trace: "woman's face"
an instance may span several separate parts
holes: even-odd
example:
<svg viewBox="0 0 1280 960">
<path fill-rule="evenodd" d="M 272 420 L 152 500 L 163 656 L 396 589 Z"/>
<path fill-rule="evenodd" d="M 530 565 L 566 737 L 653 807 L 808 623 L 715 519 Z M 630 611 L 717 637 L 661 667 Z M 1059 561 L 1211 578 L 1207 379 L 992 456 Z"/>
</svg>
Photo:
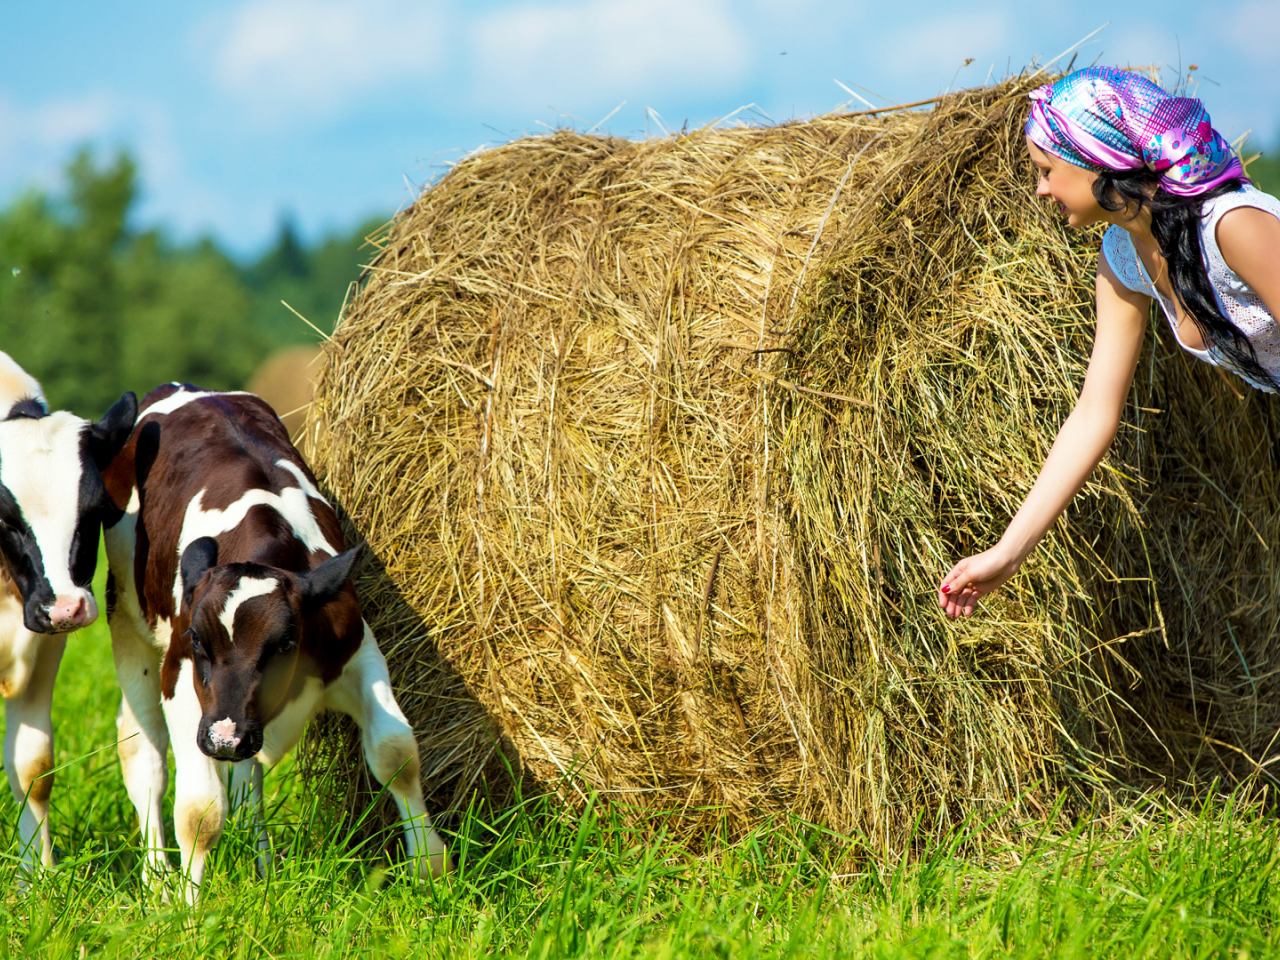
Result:
<svg viewBox="0 0 1280 960">
<path fill-rule="evenodd" d="M 1039 179 L 1036 190 L 1036 196 L 1053 199 L 1067 217 L 1067 224 L 1072 227 L 1083 227 L 1099 221 L 1109 219 L 1108 212 L 1099 205 L 1093 193 L 1093 185 L 1097 178 L 1097 173 L 1072 164 L 1043 150 L 1028 138 L 1027 143 L 1032 162 L 1039 171 Z"/>
</svg>

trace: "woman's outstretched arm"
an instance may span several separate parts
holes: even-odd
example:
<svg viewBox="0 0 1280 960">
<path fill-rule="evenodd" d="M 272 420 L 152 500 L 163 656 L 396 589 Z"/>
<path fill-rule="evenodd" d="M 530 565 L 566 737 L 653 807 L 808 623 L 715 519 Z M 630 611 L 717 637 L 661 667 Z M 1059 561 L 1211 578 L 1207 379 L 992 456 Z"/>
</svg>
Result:
<svg viewBox="0 0 1280 960">
<path fill-rule="evenodd" d="M 1096 283 L 1097 327 L 1086 379 L 1074 409 L 1063 424 L 1036 481 L 1023 504 L 994 548 L 964 559 L 955 565 L 940 584 L 938 600 L 948 617 L 970 616 L 979 600 L 1010 579 L 1086 481 L 1103 456 L 1115 436 L 1135 370 L 1147 323 L 1150 299 L 1125 288 L 1116 277 L 1101 255 Z"/>
</svg>

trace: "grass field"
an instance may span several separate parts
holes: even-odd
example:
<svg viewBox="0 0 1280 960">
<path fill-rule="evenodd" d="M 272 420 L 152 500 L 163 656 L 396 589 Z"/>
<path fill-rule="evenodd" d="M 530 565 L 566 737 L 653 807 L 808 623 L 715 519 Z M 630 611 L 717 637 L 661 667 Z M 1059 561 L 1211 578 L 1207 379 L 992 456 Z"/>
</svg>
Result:
<svg viewBox="0 0 1280 960">
<path fill-rule="evenodd" d="M 1188 818 L 1147 806 L 1125 822 L 1049 839 L 1030 826 L 1023 842 L 987 850 L 982 859 L 956 857 L 953 844 L 936 847 L 912 863 L 888 870 L 868 860 L 828 862 L 834 845 L 815 828 L 786 823 L 730 847 L 714 861 L 692 857 L 663 839 L 659 820 L 643 831 L 623 826 L 605 810 L 574 821 L 529 802 L 492 823 L 466 816 L 452 839 L 463 870 L 443 883 L 411 883 L 398 867 L 351 850 L 341 825 L 319 808 L 287 763 L 268 777 L 268 818 L 279 861 L 269 878 L 256 875 L 247 835 L 232 826 L 212 858 L 202 903 L 194 909 L 168 904 L 162 893 L 142 889 L 136 831 L 114 754 L 114 718 L 118 701 L 104 621 L 71 638 L 54 703 L 59 770 L 53 795 L 54 833 L 62 864 L 22 889 L 12 802 L 1 819 L 9 855 L 0 863 L 2 956 L 237 957 L 457 956 L 742 958 L 763 957 L 1240 957 L 1280 956 L 1280 887 L 1277 883 L 1280 835 L 1275 819 L 1255 808 L 1214 807 Z"/>
</svg>

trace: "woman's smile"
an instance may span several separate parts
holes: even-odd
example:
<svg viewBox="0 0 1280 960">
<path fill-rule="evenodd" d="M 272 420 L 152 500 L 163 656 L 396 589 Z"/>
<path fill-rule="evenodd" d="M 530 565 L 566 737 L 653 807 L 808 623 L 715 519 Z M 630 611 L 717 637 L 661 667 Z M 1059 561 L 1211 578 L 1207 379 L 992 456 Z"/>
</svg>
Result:
<svg viewBox="0 0 1280 960">
<path fill-rule="evenodd" d="M 1039 175 L 1036 191 L 1036 195 L 1054 202 L 1062 214 L 1067 217 L 1069 226 L 1080 227 L 1106 218 L 1106 212 L 1098 204 L 1091 190 L 1098 174 L 1069 163 L 1040 149 L 1038 145 L 1028 139 L 1028 150 Z"/>
</svg>

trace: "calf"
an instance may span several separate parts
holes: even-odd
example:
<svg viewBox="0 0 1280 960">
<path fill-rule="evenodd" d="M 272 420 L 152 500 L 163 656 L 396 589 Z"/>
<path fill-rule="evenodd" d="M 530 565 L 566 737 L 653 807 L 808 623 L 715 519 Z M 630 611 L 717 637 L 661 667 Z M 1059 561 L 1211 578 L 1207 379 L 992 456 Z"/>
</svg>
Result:
<svg viewBox="0 0 1280 960">
<path fill-rule="evenodd" d="M 0 351 L 0 694 L 5 700 L 4 764 L 12 791 L 21 807 L 19 827 L 25 865 L 53 864 L 47 809 L 53 781 L 52 692 L 69 631 L 88 625 L 97 617 L 97 606 L 90 588 L 96 564 L 100 526 L 109 506 L 99 471 L 123 445 L 135 420 L 136 398 L 128 393 L 97 424 L 65 412 L 49 413 L 39 384 L 6 354 Z"/>
<path fill-rule="evenodd" d="M 207 853 L 217 841 L 228 813 L 228 793 L 245 784 L 252 792 L 261 852 L 268 849 L 261 809 L 262 764 L 274 764 L 292 748 L 315 712 L 328 707 L 350 715 L 361 728 L 365 756 L 376 777 L 390 789 L 403 819 L 408 853 L 417 870 L 439 875 L 448 867 L 445 849 L 424 808 L 416 740 L 392 693 L 385 661 L 362 615 L 349 575 L 357 551 L 345 551 L 339 522 L 269 406 L 252 394 L 208 392 L 172 383 L 146 396 L 131 437 L 104 474 L 108 493 L 123 515 L 105 533 L 110 569 L 108 613 L 118 678 L 124 692 L 119 717 L 119 753 L 127 789 L 142 824 L 151 870 L 164 869 L 161 801 L 167 786 L 166 748 L 172 738 L 176 769 L 174 823 L 191 900 L 197 895 Z"/>
</svg>

